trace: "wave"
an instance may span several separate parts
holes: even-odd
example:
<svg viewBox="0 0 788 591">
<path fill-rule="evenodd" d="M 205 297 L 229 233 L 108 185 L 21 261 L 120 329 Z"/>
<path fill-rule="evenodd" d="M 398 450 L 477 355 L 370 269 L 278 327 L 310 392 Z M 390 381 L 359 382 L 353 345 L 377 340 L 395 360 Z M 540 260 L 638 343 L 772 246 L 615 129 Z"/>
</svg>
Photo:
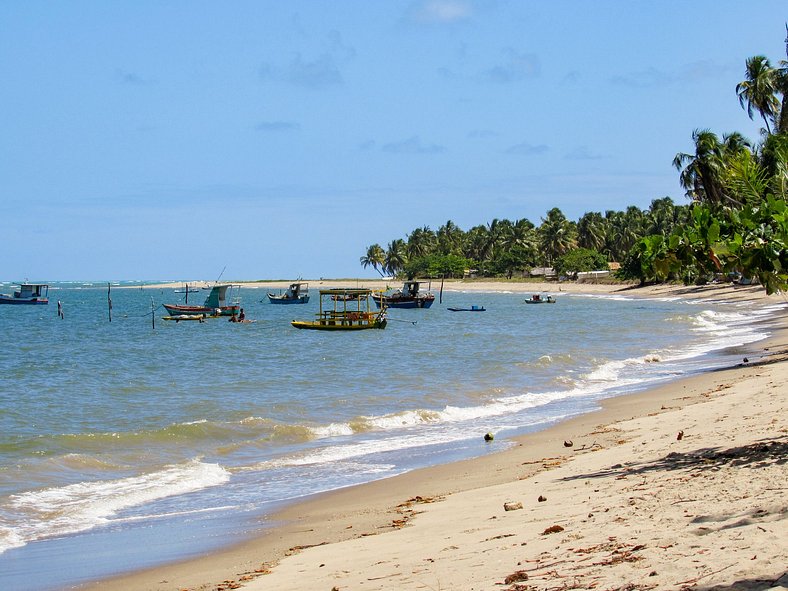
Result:
<svg viewBox="0 0 788 591">
<path fill-rule="evenodd" d="M 86 482 L 26 492 L 9 496 L 0 503 L 0 552 L 24 545 L 35 540 L 85 531 L 107 523 L 121 511 L 165 498 L 197 491 L 209 487 L 221 485 L 229 480 L 231 474 L 219 465 L 194 460 L 184 464 L 171 466 L 155 472 L 121 479 Z"/>
</svg>

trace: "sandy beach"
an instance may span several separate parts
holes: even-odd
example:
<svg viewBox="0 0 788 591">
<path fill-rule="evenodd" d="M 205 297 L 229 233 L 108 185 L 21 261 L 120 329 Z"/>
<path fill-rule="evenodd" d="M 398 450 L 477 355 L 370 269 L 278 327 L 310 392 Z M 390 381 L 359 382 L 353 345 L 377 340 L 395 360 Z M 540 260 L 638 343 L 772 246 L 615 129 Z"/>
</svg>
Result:
<svg viewBox="0 0 788 591">
<path fill-rule="evenodd" d="M 488 456 L 427 469 L 306 499 L 272 517 L 265 535 L 214 554 L 79 587 L 83 589 L 136 590 L 277 590 L 502 589 L 510 591 L 573 589 L 660 589 L 749 590 L 788 589 L 788 394 L 788 326 L 784 312 L 763 328 L 771 337 L 740 350 L 737 364 L 673 382 L 657 389 L 605 401 L 601 410 L 562 422 L 547 430 L 521 437 L 508 450 Z M 661 286 L 638 289 L 612 285 L 450 282 L 443 289 L 524 292 L 613 292 L 635 297 L 691 297 L 786 304 L 784 295 L 766 296 L 761 288 L 725 285 L 697 287 Z M 386 282 L 364 281 L 364 287 L 385 287 Z M 266 281 L 260 287 L 276 289 L 280 284 Z M 325 282 L 327 287 L 341 286 L 341 282 Z"/>
</svg>

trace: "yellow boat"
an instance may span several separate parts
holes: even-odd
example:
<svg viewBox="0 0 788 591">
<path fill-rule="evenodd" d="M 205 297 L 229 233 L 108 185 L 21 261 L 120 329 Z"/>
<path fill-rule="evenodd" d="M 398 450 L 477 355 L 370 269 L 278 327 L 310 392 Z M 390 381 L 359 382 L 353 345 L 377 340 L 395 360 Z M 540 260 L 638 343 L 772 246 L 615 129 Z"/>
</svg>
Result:
<svg viewBox="0 0 788 591">
<path fill-rule="evenodd" d="M 370 299 L 373 293 L 371 289 L 353 288 L 346 289 L 336 288 L 320 290 L 319 311 L 316 315 L 316 319 L 311 321 L 292 320 L 291 324 L 296 328 L 303 329 L 343 331 L 353 331 L 369 329 L 385 329 L 387 322 L 385 307 L 378 311 L 371 311 L 370 306 Z"/>
</svg>

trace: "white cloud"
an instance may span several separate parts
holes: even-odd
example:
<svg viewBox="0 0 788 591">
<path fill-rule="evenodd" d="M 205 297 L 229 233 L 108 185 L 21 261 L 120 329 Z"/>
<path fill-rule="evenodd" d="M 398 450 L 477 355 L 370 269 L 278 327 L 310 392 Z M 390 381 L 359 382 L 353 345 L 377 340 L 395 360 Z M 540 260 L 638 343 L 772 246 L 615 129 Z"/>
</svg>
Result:
<svg viewBox="0 0 788 591">
<path fill-rule="evenodd" d="M 448 23 L 466 20 L 472 16 L 473 10 L 470 2 L 459 0 L 424 0 L 410 7 L 408 15 L 411 21 L 423 23 Z"/>
</svg>

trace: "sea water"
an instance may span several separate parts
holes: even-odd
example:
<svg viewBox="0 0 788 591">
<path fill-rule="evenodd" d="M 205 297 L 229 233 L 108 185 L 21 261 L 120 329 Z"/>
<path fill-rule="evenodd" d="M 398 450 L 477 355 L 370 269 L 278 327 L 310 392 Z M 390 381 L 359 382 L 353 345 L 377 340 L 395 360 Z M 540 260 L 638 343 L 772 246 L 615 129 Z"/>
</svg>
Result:
<svg viewBox="0 0 788 591">
<path fill-rule="evenodd" d="M 678 298 L 654 300 L 622 296 L 557 294 L 556 304 L 525 305 L 525 294 L 447 292 L 430 309 L 390 310 L 387 329 L 345 333 L 295 330 L 292 319 L 311 319 L 318 308 L 316 284 L 308 305 L 271 305 L 262 289 L 242 288 L 237 295 L 252 323 L 235 324 L 223 319 L 166 323 L 161 303 L 183 303 L 183 293 L 138 284 L 74 284 L 53 285 L 49 306 L 0 306 L 0 587 L 19 590 L 62 589 L 81 582 L 203 553 L 259 533 L 271 511 L 305 496 L 399 474 L 412 469 L 495 452 L 511 444 L 507 437 L 544 428 L 561 419 L 596 409 L 601 398 L 635 391 L 703 369 L 732 363 L 731 348 L 766 337 L 763 322 L 776 308 Z M 446 307 L 485 306 L 485 312 L 451 312 Z M 204 292 L 189 295 L 192 303 L 206 297 Z M 65 318 L 57 317 L 57 300 L 61 302 Z M 487 432 L 496 434 L 493 443 L 483 441 Z"/>
</svg>

